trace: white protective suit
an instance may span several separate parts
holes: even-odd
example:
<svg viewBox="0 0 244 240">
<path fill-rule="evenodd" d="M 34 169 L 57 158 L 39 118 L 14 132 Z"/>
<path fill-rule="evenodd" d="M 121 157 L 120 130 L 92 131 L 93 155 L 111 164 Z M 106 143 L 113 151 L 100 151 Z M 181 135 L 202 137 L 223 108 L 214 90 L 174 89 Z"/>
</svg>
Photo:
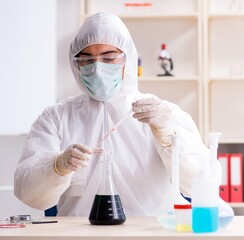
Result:
<svg viewBox="0 0 244 240">
<path fill-rule="evenodd" d="M 99 184 L 99 164 L 96 156 L 91 156 L 87 166 L 78 171 L 62 176 L 58 175 L 53 168 L 55 159 L 71 144 L 82 144 L 91 147 L 95 147 L 104 134 L 104 102 L 95 101 L 87 93 L 80 83 L 78 72 L 73 61 L 73 57 L 87 46 L 98 43 L 112 45 L 123 51 L 126 55 L 125 71 L 122 89 L 108 101 L 108 126 L 112 127 L 131 109 L 132 103 L 138 99 L 156 97 L 150 94 L 143 94 L 138 91 L 137 64 L 137 52 L 128 30 L 123 23 L 117 16 L 107 13 L 98 13 L 86 19 L 78 34 L 70 46 L 70 63 L 77 83 L 81 89 L 81 95 L 69 98 L 65 101 L 54 106 L 46 108 L 33 124 L 25 143 L 22 155 L 15 173 L 14 191 L 16 196 L 31 207 L 44 210 L 57 204 L 59 216 L 88 216 Z M 118 129 L 108 139 L 109 145 L 113 152 L 113 171 L 116 188 L 120 196 L 123 206 L 126 215 L 153 215 L 162 207 L 171 187 L 170 179 L 171 171 L 171 147 L 163 147 L 153 135 L 149 125 L 138 121 L 132 117 L 128 117 Z M 202 159 L 207 153 L 207 149 L 202 142 L 200 135 L 191 117 L 177 106 L 164 100 L 167 107 L 173 109 L 171 119 L 170 126 L 177 134 L 181 135 L 182 143 L 180 150 L 180 185 L 182 193 L 189 196 L 190 192 L 191 181 L 199 172 Z"/>
</svg>

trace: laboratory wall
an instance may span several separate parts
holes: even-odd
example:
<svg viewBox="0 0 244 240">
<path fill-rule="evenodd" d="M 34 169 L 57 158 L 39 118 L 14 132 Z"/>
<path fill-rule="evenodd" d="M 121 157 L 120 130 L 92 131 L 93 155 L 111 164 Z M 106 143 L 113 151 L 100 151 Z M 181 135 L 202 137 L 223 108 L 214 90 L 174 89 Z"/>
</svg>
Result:
<svg viewBox="0 0 244 240">
<path fill-rule="evenodd" d="M 31 123 L 38 116 L 38 112 L 47 105 L 55 103 L 56 97 L 56 46 L 56 0 L 33 1 L 27 0 L 21 1 L 13 0 L 7 1 L 1 1 L 0 13 L 1 45 L 0 43 L 1 61 L 1 67 L 0 76 L 2 84 L 0 90 L 1 101 L 0 102 L 0 111 L 5 113 L 1 118 L 0 133 L 5 135 L 14 134 L 21 134 L 27 132 Z M 18 124 L 15 123 L 18 118 Z"/>
<path fill-rule="evenodd" d="M 14 174 L 22 149 L 26 135 L 34 119 L 43 111 L 46 106 L 51 105 L 62 99 L 79 93 L 70 68 L 68 57 L 69 45 L 78 30 L 80 23 L 79 9 L 80 5 L 79 0 L 20 0 L 0 0 L 0 37 L 1 41 L 0 48 L 1 55 L 0 62 L 1 67 L 0 72 L 0 81 L 1 85 L 0 92 L 0 163 L 0 219 L 6 218 L 12 215 L 19 214 L 30 214 L 33 216 L 43 216 L 43 211 L 32 209 L 17 199 L 13 193 L 13 182 Z"/>
</svg>

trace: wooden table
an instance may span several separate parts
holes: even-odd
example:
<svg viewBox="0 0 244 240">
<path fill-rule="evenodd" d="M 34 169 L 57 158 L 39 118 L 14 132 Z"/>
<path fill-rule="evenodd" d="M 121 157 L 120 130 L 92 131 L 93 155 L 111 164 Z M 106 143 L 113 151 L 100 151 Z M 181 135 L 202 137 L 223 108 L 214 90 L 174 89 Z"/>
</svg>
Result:
<svg viewBox="0 0 244 240">
<path fill-rule="evenodd" d="M 58 223 L 34 224 L 26 224 L 26 227 L 22 228 L 6 229 L 0 229 L 0 239 L 4 239 L 8 240 L 12 239 L 35 240 L 41 240 L 45 239 L 58 240 L 78 239 L 81 240 L 102 240 L 109 239 L 118 240 L 133 239 L 137 240 L 166 239 L 174 240 L 179 239 L 183 239 L 187 240 L 192 239 L 222 239 L 227 240 L 240 239 L 244 240 L 244 216 L 236 216 L 227 228 L 214 233 L 202 234 L 178 232 L 164 228 L 154 217 L 128 217 L 126 221 L 123 225 L 101 226 L 90 225 L 87 218 L 75 217 L 58 217 L 50 220 L 58 220 Z"/>
</svg>

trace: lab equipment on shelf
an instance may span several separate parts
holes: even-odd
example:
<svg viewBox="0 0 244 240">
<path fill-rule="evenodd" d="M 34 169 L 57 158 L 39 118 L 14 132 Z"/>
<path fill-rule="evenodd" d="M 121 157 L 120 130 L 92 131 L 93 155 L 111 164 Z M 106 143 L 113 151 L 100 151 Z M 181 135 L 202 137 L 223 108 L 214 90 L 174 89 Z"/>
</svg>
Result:
<svg viewBox="0 0 244 240">
<path fill-rule="evenodd" d="M 157 74 L 157 76 L 173 76 L 173 74 L 171 73 L 173 69 L 173 62 L 172 58 L 170 54 L 166 49 L 166 45 L 164 42 L 161 46 L 161 50 L 160 54 L 158 58 L 158 61 L 164 72 L 163 74 Z"/>
<path fill-rule="evenodd" d="M 143 72 L 142 66 L 142 62 L 141 57 L 138 57 L 138 77 L 141 77 L 142 75 L 142 70 Z"/>
<path fill-rule="evenodd" d="M 124 3 L 124 7 L 125 7 L 126 14 L 130 15 L 138 15 L 136 14 L 143 15 L 150 14 L 152 9 L 153 3 L 150 1 L 141 1 L 143 2 L 137 1 L 128 1 Z"/>
</svg>

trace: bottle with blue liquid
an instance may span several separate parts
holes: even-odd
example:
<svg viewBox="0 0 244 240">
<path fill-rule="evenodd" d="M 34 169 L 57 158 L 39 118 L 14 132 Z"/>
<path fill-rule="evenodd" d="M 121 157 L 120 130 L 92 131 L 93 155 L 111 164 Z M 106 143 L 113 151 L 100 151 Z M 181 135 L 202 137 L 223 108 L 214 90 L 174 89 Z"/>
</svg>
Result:
<svg viewBox="0 0 244 240">
<path fill-rule="evenodd" d="M 219 185 L 217 179 L 212 177 L 211 175 L 209 159 L 204 159 L 204 166 L 201 171 L 200 176 L 192 181 L 192 226 L 193 232 L 200 233 L 216 232 L 219 227 L 219 209 L 218 205 L 219 199 Z"/>
<path fill-rule="evenodd" d="M 214 232 L 222 228 L 226 228 L 232 221 L 234 216 L 234 212 L 230 205 L 223 200 L 219 196 L 219 186 L 221 185 L 222 173 L 221 165 L 217 158 L 218 141 L 221 133 L 211 132 L 209 135 L 209 145 L 210 159 L 204 159 L 204 165 L 200 176 L 192 182 L 192 216 L 193 232 Z"/>
<path fill-rule="evenodd" d="M 218 197 L 218 185 L 216 179 L 210 178 L 210 174 L 206 175 L 202 174 L 199 178 L 194 180 L 192 184 L 192 228 L 194 232 L 199 233 L 216 232 L 219 227 L 219 220 Z"/>
</svg>

